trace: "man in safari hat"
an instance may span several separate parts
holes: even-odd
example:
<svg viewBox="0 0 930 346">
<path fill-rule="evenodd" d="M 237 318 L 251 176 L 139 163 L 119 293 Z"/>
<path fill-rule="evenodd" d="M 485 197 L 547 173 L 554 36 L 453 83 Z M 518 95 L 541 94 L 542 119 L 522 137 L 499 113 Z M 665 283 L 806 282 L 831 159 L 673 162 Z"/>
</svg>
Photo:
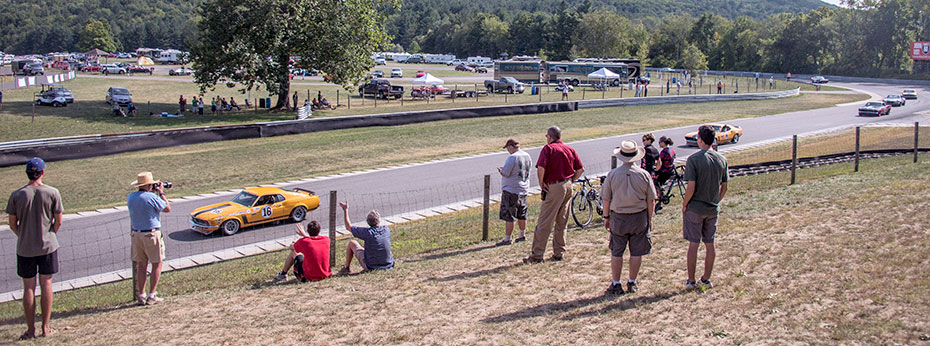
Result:
<svg viewBox="0 0 930 346">
<path fill-rule="evenodd" d="M 645 156 L 644 148 L 629 140 L 624 140 L 614 153 L 621 165 L 610 172 L 602 185 L 602 195 L 605 225 L 610 234 L 609 245 L 611 252 L 611 263 L 612 281 L 606 292 L 608 294 L 624 294 L 620 279 L 623 263 L 623 256 L 628 243 L 630 248 L 629 271 L 629 279 L 627 283 L 627 292 L 632 293 L 637 291 L 637 276 L 642 261 L 641 256 L 649 254 L 652 246 L 650 231 L 654 214 L 654 207 L 657 196 L 650 173 L 634 164 Z"/>
<path fill-rule="evenodd" d="M 156 290 L 165 254 L 165 247 L 162 233 L 160 231 L 160 212 L 167 212 L 171 210 L 169 203 L 163 192 L 161 181 L 154 180 L 151 172 L 141 172 L 131 185 L 139 190 L 129 194 L 127 204 L 130 216 L 131 228 L 131 258 L 135 265 L 137 301 L 138 305 L 146 305 L 157 304 L 163 300 L 157 296 Z M 152 264 L 149 294 L 147 296 L 144 291 L 148 263 Z"/>
</svg>

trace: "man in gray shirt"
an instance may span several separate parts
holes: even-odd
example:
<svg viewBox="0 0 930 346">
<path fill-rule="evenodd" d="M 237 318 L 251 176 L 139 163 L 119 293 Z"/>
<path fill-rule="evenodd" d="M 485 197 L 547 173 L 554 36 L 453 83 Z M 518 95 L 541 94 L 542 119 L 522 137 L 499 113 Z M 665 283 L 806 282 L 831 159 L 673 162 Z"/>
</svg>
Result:
<svg viewBox="0 0 930 346">
<path fill-rule="evenodd" d="M 690 242 L 687 254 L 687 266 L 688 278 L 685 284 L 686 289 L 694 289 L 699 285 L 708 288 L 713 287 L 710 278 L 715 259 L 715 234 L 717 229 L 718 205 L 727 192 L 728 178 L 728 165 L 726 159 L 710 147 L 715 138 L 715 131 L 706 125 L 699 128 L 697 141 L 700 151 L 691 155 L 687 161 L 683 180 L 687 182 L 687 187 L 683 201 L 683 238 Z M 697 253 L 702 241 L 706 250 L 704 272 L 699 283 L 695 281 Z"/>
<path fill-rule="evenodd" d="M 529 176 L 532 165 L 532 160 L 529 154 L 521 150 L 519 142 L 509 138 L 504 147 L 510 154 L 506 160 L 504 166 L 497 169 L 502 177 L 501 183 L 502 192 L 499 218 L 505 222 L 505 235 L 502 241 L 498 242 L 497 246 L 508 245 L 512 243 L 511 237 L 514 229 L 515 220 L 520 228 L 520 236 L 513 240 L 513 242 L 520 242 L 525 240 L 527 208 L 527 190 L 529 186 Z"/>
<path fill-rule="evenodd" d="M 38 273 L 41 290 L 41 300 L 43 328 L 41 336 L 46 336 L 51 333 L 50 320 L 53 299 L 52 276 L 59 271 L 57 251 L 59 247 L 57 233 L 62 223 L 63 207 L 59 191 L 53 187 L 43 184 L 42 180 L 46 166 L 41 158 L 31 158 L 26 165 L 26 173 L 29 179 L 29 183 L 11 194 L 6 210 L 9 217 L 9 224 L 12 231 L 17 237 L 17 272 L 23 281 L 23 305 L 27 330 L 20 338 L 21 340 L 34 338 L 36 334 L 35 327 L 35 298 L 36 276 Z"/>
</svg>

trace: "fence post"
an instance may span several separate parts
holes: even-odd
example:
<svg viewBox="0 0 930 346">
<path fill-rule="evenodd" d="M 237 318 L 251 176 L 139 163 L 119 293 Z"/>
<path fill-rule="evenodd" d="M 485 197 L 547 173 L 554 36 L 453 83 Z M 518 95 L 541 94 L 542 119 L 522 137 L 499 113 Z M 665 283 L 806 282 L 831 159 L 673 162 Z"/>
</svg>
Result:
<svg viewBox="0 0 930 346">
<path fill-rule="evenodd" d="M 331 244 L 330 245 L 330 253 L 329 257 L 331 266 L 335 265 L 336 261 L 335 257 L 336 253 L 336 222 L 337 194 L 337 190 L 330 190 L 330 201 L 329 224 L 329 236 Z"/>
<path fill-rule="evenodd" d="M 584 87 L 582 88 L 583 94 L 582 100 L 586 99 L 585 98 L 586 87 L 585 89 Z"/>
<path fill-rule="evenodd" d="M 454 102 L 456 97 L 457 91 L 457 84 L 455 84 L 453 89 L 451 93 L 450 91 L 450 96 L 453 104 Z"/>
<path fill-rule="evenodd" d="M 791 179 L 790 183 L 791 185 L 795 184 L 796 180 L 797 157 L 798 136 L 794 134 L 793 139 L 792 154 L 791 175 Z"/>
<path fill-rule="evenodd" d="M 538 102 L 542 102 L 542 96 L 541 87 L 537 86 L 536 89 L 538 97 Z"/>
<path fill-rule="evenodd" d="M 336 106 L 338 107 L 340 104 L 340 92 L 338 88 L 336 91 L 337 95 L 337 99 Z M 308 98 L 309 100 L 309 95 Z"/>
<path fill-rule="evenodd" d="M 347 109 L 351 110 L 351 93 L 347 95 Z"/>
<path fill-rule="evenodd" d="M 137 278 L 137 268 L 136 263 L 135 261 L 131 261 L 132 284 L 132 297 L 131 301 L 136 301 L 139 294 L 136 282 Z"/>
<path fill-rule="evenodd" d="M 477 104 L 478 100 L 478 89 L 477 84 L 474 84 L 475 90 L 475 94 L 474 94 L 476 102 Z"/>
<path fill-rule="evenodd" d="M 489 209 L 490 179 L 490 175 L 484 175 L 484 183 L 483 206 L 483 214 L 482 237 L 482 241 L 487 241 L 489 234 Z"/>
<path fill-rule="evenodd" d="M 611 162 L 610 166 L 612 170 L 613 169 L 617 168 L 618 161 L 616 156 L 611 156 Z"/>
<path fill-rule="evenodd" d="M 859 170 L 860 154 L 860 128 L 861 127 L 857 126 L 855 132 L 855 155 L 854 168 L 854 172 L 858 172 Z"/>
<path fill-rule="evenodd" d="M 917 145 L 921 143 L 918 142 L 918 137 L 917 137 L 920 133 L 920 123 L 915 121 L 914 124 L 914 163 L 917 163 Z"/>
</svg>

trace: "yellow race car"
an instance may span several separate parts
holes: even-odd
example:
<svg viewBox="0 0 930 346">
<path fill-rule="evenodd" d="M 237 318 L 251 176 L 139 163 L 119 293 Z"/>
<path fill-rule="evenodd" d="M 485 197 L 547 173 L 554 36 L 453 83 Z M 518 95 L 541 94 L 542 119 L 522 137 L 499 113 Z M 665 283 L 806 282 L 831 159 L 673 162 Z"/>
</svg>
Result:
<svg viewBox="0 0 930 346">
<path fill-rule="evenodd" d="M 312 191 L 297 188 L 289 191 L 274 187 L 245 188 L 229 202 L 223 202 L 198 208 L 191 212 L 190 217 L 191 229 L 206 235 L 219 230 L 225 235 L 232 235 L 238 232 L 240 228 L 277 221 L 288 220 L 295 222 L 302 222 L 306 217 L 308 211 L 318 209 L 321 199 Z"/>
<path fill-rule="evenodd" d="M 717 144 L 730 143 L 737 143 L 744 131 L 739 126 L 720 123 L 710 123 L 705 125 L 714 129 L 716 136 L 716 140 Z M 697 131 L 686 133 L 685 138 L 687 145 L 692 146 L 698 146 L 697 141 Z"/>
</svg>

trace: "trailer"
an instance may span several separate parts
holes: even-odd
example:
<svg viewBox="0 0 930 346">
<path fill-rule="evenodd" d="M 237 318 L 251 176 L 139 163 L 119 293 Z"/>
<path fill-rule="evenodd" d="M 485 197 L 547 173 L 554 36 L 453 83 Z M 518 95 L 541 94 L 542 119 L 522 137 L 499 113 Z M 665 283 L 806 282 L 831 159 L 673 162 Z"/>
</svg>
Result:
<svg viewBox="0 0 930 346">
<path fill-rule="evenodd" d="M 425 62 L 427 63 L 446 64 L 456 59 L 456 55 L 442 54 L 426 54 L 425 57 Z"/>
</svg>

